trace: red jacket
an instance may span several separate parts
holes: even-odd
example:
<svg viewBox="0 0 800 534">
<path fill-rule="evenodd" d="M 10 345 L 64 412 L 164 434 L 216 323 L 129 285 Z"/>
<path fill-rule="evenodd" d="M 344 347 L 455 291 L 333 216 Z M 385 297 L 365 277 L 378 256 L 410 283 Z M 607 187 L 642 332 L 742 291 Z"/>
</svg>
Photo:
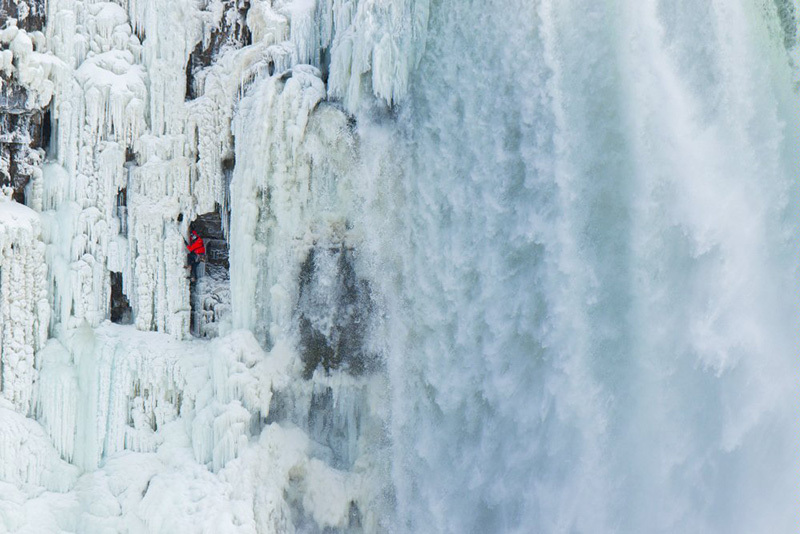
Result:
<svg viewBox="0 0 800 534">
<path fill-rule="evenodd" d="M 205 254 L 204 242 L 202 238 L 198 237 L 190 244 L 186 247 L 189 251 L 199 255 L 200 254 Z"/>
</svg>

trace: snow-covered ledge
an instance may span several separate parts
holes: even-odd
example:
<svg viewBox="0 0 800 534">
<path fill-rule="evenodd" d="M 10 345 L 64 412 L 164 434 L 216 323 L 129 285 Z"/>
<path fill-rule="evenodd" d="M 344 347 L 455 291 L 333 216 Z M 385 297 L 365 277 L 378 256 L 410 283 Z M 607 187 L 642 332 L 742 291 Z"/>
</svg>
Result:
<svg viewBox="0 0 800 534">
<path fill-rule="evenodd" d="M 41 239 L 41 226 L 38 213 L 9 199 L 0 193 L 0 395 L 12 402 L 18 411 L 24 414 L 29 412 L 35 375 L 34 354 L 46 341 L 50 312 L 47 297 L 47 269 L 44 255 L 45 247 Z"/>
</svg>

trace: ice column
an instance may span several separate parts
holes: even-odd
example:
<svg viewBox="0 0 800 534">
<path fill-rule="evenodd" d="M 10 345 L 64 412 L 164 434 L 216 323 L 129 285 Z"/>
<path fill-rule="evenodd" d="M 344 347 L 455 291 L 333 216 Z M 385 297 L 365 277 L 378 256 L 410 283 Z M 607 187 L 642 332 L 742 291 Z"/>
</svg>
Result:
<svg viewBox="0 0 800 534">
<path fill-rule="evenodd" d="M 0 378 L 0 392 L 3 397 L 11 401 L 19 412 L 25 414 L 29 412 L 33 386 L 35 378 L 34 354 L 46 341 L 50 312 L 46 288 L 46 268 L 44 260 L 44 244 L 40 241 L 41 227 L 37 214 L 31 210 L 0 196 Z"/>
</svg>

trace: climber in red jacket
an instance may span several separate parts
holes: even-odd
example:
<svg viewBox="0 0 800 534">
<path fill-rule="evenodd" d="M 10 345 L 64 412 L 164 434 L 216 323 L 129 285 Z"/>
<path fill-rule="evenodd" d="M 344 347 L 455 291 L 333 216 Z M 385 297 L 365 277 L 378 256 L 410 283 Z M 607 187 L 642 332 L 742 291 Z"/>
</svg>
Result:
<svg viewBox="0 0 800 534">
<path fill-rule="evenodd" d="M 199 237 L 196 231 L 192 230 L 191 233 L 191 241 L 187 246 L 189 253 L 189 260 L 191 268 L 191 281 L 195 281 L 197 278 L 197 268 L 200 262 L 205 262 L 205 248 L 203 239 Z"/>
</svg>

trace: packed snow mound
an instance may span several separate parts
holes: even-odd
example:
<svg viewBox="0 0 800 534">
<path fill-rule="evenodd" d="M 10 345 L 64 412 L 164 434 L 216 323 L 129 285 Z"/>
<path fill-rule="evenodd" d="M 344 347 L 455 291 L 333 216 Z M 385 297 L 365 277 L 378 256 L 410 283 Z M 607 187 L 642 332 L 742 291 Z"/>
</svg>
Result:
<svg viewBox="0 0 800 534">
<path fill-rule="evenodd" d="M 9 199 L 4 195 L 0 195 L 0 229 L 0 244 L 6 244 L 11 243 L 16 240 L 22 239 L 22 236 L 38 237 L 41 231 L 41 227 L 39 219 L 39 214 L 27 207 Z"/>
</svg>

